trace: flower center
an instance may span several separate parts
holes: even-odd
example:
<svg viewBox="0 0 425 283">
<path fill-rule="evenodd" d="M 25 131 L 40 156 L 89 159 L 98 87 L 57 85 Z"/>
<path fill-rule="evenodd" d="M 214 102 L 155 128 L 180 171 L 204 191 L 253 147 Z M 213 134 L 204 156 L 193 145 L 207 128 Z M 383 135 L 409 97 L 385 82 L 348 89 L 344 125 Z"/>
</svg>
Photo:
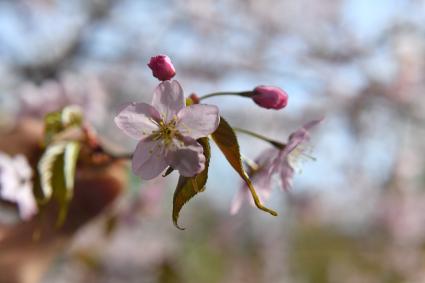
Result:
<svg viewBox="0 0 425 283">
<path fill-rule="evenodd" d="M 302 164 L 308 161 L 316 161 L 316 157 L 312 156 L 313 148 L 311 145 L 307 144 L 299 144 L 288 156 L 288 161 L 289 163 L 296 171 L 301 172 L 301 170 Z"/>
<path fill-rule="evenodd" d="M 167 147 L 173 143 L 173 139 L 177 136 L 178 132 L 178 130 L 176 126 L 177 122 L 176 119 L 172 119 L 168 124 L 164 123 L 164 121 L 160 121 L 159 124 L 159 129 L 153 133 L 153 139 L 156 140 L 162 140 Z"/>
</svg>

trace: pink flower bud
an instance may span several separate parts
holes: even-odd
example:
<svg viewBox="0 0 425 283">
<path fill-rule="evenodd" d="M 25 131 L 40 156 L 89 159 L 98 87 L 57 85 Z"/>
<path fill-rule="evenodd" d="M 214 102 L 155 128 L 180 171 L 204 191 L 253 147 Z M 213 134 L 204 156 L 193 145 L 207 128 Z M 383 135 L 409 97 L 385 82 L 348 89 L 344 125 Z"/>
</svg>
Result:
<svg viewBox="0 0 425 283">
<path fill-rule="evenodd" d="M 148 64 L 149 67 L 152 71 L 153 76 L 157 78 L 162 81 L 164 81 L 169 80 L 175 76 L 176 72 L 174 67 L 169 57 L 165 55 L 156 55 L 158 56 L 151 57 L 150 61 Z"/>
<path fill-rule="evenodd" d="M 281 89 L 277 87 L 271 86 L 259 86 L 254 89 L 252 98 L 256 104 L 264 108 L 269 109 L 274 109 L 278 110 L 284 108 L 287 104 L 288 100 L 288 96 L 286 92 Z"/>
</svg>

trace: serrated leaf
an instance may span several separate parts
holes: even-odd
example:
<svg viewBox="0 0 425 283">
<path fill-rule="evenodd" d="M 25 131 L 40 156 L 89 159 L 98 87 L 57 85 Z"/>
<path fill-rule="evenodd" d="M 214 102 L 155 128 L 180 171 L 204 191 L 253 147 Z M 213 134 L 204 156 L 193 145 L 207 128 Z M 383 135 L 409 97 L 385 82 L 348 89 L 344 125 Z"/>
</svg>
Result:
<svg viewBox="0 0 425 283">
<path fill-rule="evenodd" d="M 53 139 L 53 137 L 59 133 L 63 130 L 62 120 L 61 116 L 62 116 L 60 111 L 56 111 L 58 112 L 52 112 L 47 114 L 44 119 L 44 139 L 45 145 L 46 145 L 50 144 Z"/>
<path fill-rule="evenodd" d="M 46 148 L 37 165 L 37 170 L 38 174 L 34 177 L 36 182 L 34 191 L 37 196 L 40 205 L 47 203 L 54 197 L 57 201 L 59 205 L 59 212 L 57 225 L 61 226 L 65 220 L 71 198 L 72 200 L 77 162 L 80 150 L 80 141 L 83 134 L 82 124 L 83 120 L 82 112 L 79 106 L 72 105 L 64 107 L 61 111 L 51 112 L 45 116 L 45 130 L 44 145 Z"/>
<path fill-rule="evenodd" d="M 192 198 L 198 193 L 203 191 L 208 178 L 208 172 L 211 152 L 208 138 L 202 138 L 197 140 L 203 147 L 206 160 L 205 163 L 205 169 L 200 173 L 194 177 L 188 177 L 180 176 L 178 182 L 173 198 L 173 208 L 172 217 L 174 225 L 181 230 L 185 230 L 178 225 L 178 220 L 179 214 L 183 206 Z"/>
<path fill-rule="evenodd" d="M 247 185 L 251 193 L 255 203 L 258 208 L 275 216 L 278 214 L 275 211 L 263 206 L 260 201 L 250 179 L 243 166 L 240 152 L 240 148 L 238 142 L 237 137 L 233 129 L 226 120 L 220 117 L 220 121 L 219 125 L 217 129 L 211 136 L 230 164 L 239 175 L 244 181 Z"/>
<path fill-rule="evenodd" d="M 55 163 L 64 152 L 66 147 L 66 143 L 56 143 L 58 144 L 53 144 L 47 147 L 40 160 L 38 164 L 37 168 L 40 178 L 41 190 L 43 194 L 43 200 L 45 201 L 50 199 L 53 193 L 53 184 L 52 180 L 55 170 Z"/>
<path fill-rule="evenodd" d="M 73 195 L 74 184 L 76 167 L 80 146 L 78 142 L 60 142 L 49 145 L 38 163 L 38 172 L 41 190 L 43 194 L 41 201 L 41 203 L 46 203 L 53 197 L 58 201 L 59 207 L 59 213 L 57 223 L 58 227 L 62 225 L 66 217 L 69 203 Z"/>
<path fill-rule="evenodd" d="M 70 127 L 73 126 L 81 126 L 83 121 L 83 114 L 81 108 L 77 105 L 71 105 L 64 107 L 61 113 L 61 121 L 64 128 Z"/>
<path fill-rule="evenodd" d="M 78 142 L 70 142 L 66 144 L 64 155 L 64 173 L 65 185 L 68 199 L 72 198 L 74 186 L 75 175 L 77 162 L 80 149 L 80 146 Z"/>
<path fill-rule="evenodd" d="M 65 171 L 64 169 L 65 165 L 64 154 L 60 154 L 54 164 L 53 169 L 51 184 L 53 188 L 53 192 L 52 196 L 58 203 L 59 207 L 59 211 L 56 222 L 57 227 L 62 226 L 66 218 L 67 213 L 69 204 L 69 195 L 66 187 L 65 180 Z"/>
<path fill-rule="evenodd" d="M 83 122 L 83 115 L 81 110 L 79 106 L 74 105 L 70 105 L 65 107 L 60 111 L 51 112 L 46 115 L 44 119 L 45 139 L 44 141 L 46 146 L 54 140 L 56 136 L 73 127 L 76 128 L 80 128 Z"/>
</svg>

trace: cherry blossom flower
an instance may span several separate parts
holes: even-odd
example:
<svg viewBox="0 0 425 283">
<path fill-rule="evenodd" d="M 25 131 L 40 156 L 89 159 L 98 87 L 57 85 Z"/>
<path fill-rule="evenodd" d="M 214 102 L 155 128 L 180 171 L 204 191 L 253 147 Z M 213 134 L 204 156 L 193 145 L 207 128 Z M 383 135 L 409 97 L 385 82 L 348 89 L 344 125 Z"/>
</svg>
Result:
<svg viewBox="0 0 425 283">
<path fill-rule="evenodd" d="M 279 176 L 283 190 L 288 191 L 291 187 L 292 179 L 295 173 L 295 167 L 298 160 L 302 157 L 312 158 L 308 153 L 309 147 L 305 147 L 305 143 L 309 141 L 310 137 L 309 130 L 319 124 L 323 119 L 311 121 L 290 135 L 287 143 L 282 149 L 270 148 L 264 151 L 250 166 L 249 174 L 251 178 L 253 185 L 257 189 L 260 199 L 264 200 L 269 198 L 273 185 L 273 178 L 276 174 Z M 252 198 L 248 188 L 244 183 L 231 203 L 230 214 L 236 214 L 239 210 L 244 200 L 248 200 L 253 204 Z"/>
<path fill-rule="evenodd" d="M 218 108 L 212 105 L 198 104 L 185 107 L 185 101 L 183 91 L 178 81 L 164 81 L 159 84 L 154 93 L 152 104 L 140 103 L 131 103 L 125 106 L 115 118 L 116 125 L 127 135 L 139 141 L 132 158 L 132 169 L 134 173 L 144 179 L 152 179 L 159 175 L 168 165 L 179 171 L 182 176 L 191 177 L 203 171 L 205 167 L 205 157 L 203 153 L 203 147 L 195 140 L 207 136 L 217 129 L 219 122 Z"/>
<path fill-rule="evenodd" d="M 292 185 L 292 180 L 295 173 L 295 167 L 296 163 L 301 157 L 313 158 L 308 154 L 309 148 L 306 144 L 310 139 L 309 131 L 314 127 L 323 121 L 323 117 L 322 119 L 314 120 L 307 123 L 302 127 L 291 134 L 285 147 L 282 149 L 274 160 L 271 168 L 272 174 L 278 174 L 280 178 L 281 182 L 282 188 L 286 191 L 290 189 Z"/>
<path fill-rule="evenodd" d="M 13 158 L 5 154 L 0 152 L 0 198 L 4 199 L 4 200 L 16 203 L 18 206 L 20 217 L 25 220 L 30 219 L 37 211 L 36 201 L 33 195 L 31 177 L 32 179 L 32 170 L 26 158 L 22 155 L 18 155 Z"/>
<path fill-rule="evenodd" d="M 267 199 L 269 198 L 272 188 L 272 176 L 271 171 L 273 163 L 274 158 L 278 155 L 279 151 L 278 149 L 273 147 L 274 148 L 269 148 L 262 152 L 257 159 L 256 158 L 252 164 L 249 164 L 250 170 L 248 170 L 252 182 L 258 193 L 260 200 Z M 244 182 L 236 195 L 232 201 L 230 211 L 231 214 L 235 214 L 238 212 L 244 201 L 250 201 L 253 206 L 254 204 L 250 191 L 245 182 Z"/>
</svg>

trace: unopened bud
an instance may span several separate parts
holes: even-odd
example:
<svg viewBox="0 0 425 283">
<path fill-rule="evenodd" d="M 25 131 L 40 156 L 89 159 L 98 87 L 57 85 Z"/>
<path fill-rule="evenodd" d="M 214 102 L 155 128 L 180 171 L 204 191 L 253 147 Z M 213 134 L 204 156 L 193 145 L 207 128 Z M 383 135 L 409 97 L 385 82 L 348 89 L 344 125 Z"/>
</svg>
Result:
<svg viewBox="0 0 425 283">
<path fill-rule="evenodd" d="M 288 99 L 288 94 L 283 90 L 277 87 L 271 86 L 259 86 L 254 89 L 252 98 L 256 104 L 264 108 L 269 109 L 274 109 L 278 110 L 283 108 L 287 105 Z"/>
<path fill-rule="evenodd" d="M 192 100 L 193 104 L 199 104 L 200 102 L 200 100 L 199 96 L 198 96 L 194 93 L 193 93 L 188 97 Z"/>
<path fill-rule="evenodd" d="M 149 67 L 152 71 L 153 76 L 157 78 L 162 81 L 164 81 L 169 80 L 175 76 L 176 72 L 171 60 L 168 56 L 164 55 L 156 55 L 158 56 L 151 57 L 150 61 L 148 64 Z"/>
</svg>

